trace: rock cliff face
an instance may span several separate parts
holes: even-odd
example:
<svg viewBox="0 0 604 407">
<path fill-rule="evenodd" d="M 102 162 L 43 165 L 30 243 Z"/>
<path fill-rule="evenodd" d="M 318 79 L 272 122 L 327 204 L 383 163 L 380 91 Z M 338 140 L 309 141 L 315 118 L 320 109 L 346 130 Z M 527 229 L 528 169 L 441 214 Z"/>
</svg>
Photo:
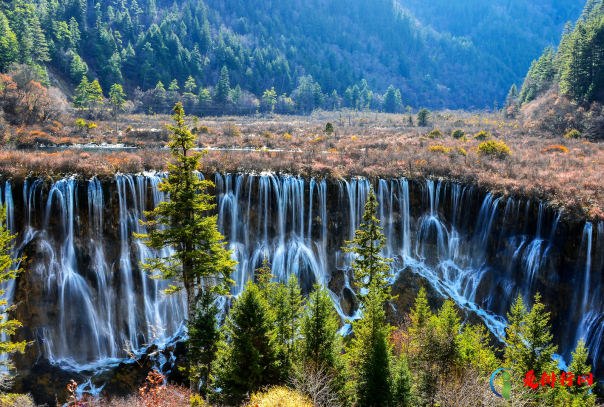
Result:
<svg viewBox="0 0 604 407">
<path fill-rule="evenodd" d="M 445 295 L 453 298 L 464 313 L 483 320 L 494 333 L 502 333 L 504 317 L 514 297 L 520 293 L 530 300 L 539 291 L 552 312 L 555 339 L 563 357 L 568 358 L 577 338 L 587 338 L 598 376 L 604 369 L 604 281 L 604 225 L 568 220 L 541 202 L 498 196 L 478 188 L 436 181 L 374 180 L 318 181 L 286 176 L 206 174 L 214 182 L 219 226 L 240 265 L 234 275 L 236 295 L 266 254 L 278 279 L 296 274 L 306 294 L 316 282 L 326 283 L 333 293 L 336 310 L 343 317 L 354 318 L 357 307 L 352 276 L 347 267 L 352 258 L 340 249 L 359 226 L 367 193 L 373 184 L 379 202 L 378 215 L 388 241 L 383 255 L 394 260 L 394 292 L 400 294 L 388 316 L 395 322 L 407 312 L 420 285 L 429 287 L 435 307 Z M 65 179 L 57 181 L 30 180 L 18 185 L 5 184 L 2 195 L 8 206 L 10 230 L 19 234 L 16 245 L 27 258 L 22 265 L 25 271 L 14 283 L 15 317 L 23 323 L 15 339 L 32 341 L 25 354 L 16 356 L 14 361 L 22 376 L 40 369 L 40 365 L 90 372 L 107 361 L 128 357 L 125 348 L 140 349 L 154 342 L 161 347 L 179 332 L 185 315 L 183 297 L 165 297 L 158 293 L 167 283 L 150 279 L 139 270 L 139 262 L 154 255 L 132 237 L 132 232 L 145 232 L 137 221 L 165 197 L 156 188 L 160 178 L 154 175 L 120 175 L 109 181 Z"/>
</svg>

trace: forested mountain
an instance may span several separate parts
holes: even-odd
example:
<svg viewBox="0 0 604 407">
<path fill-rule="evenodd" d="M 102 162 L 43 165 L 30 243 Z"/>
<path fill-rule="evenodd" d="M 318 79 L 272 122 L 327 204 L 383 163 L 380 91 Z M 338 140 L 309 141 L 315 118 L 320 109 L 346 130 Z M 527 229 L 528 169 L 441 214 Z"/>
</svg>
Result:
<svg viewBox="0 0 604 407">
<path fill-rule="evenodd" d="M 585 0 L 467 0 L 460 1 L 439 0 L 398 0 L 403 7 L 413 12 L 423 25 L 430 25 L 440 32 L 449 32 L 453 35 L 466 37 L 473 42 L 480 52 L 488 54 L 502 62 L 505 66 L 512 70 L 519 83 L 525 75 L 531 63 L 546 47 L 555 45 L 559 42 L 564 25 L 569 21 L 576 21 L 586 3 Z"/>
<path fill-rule="evenodd" d="M 601 101 L 604 95 L 604 3 L 600 0 L 589 0 L 581 16 L 575 24 L 566 24 L 560 44 L 557 51 L 551 48 L 546 49 L 542 56 L 532 63 L 516 102 L 520 105 L 526 104 L 555 85 L 559 86 L 560 92 L 578 102 L 587 104 L 597 100 Z"/>
<path fill-rule="evenodd" d="M 176 2 L 161 0 L 13 0 L 0 4 L 0 69 L 5 70 L 13 62 L 35 64 L 42 72 L 44 65 L 51 65 L 72 80 L 75 87 L 85 75 L 89 81 L 97 78 L 105 94 L 114 83 L 123 84 L 129 96 L 138 87 L 143 91 L 158 87 L 197 95 L 201 90 L 213 93 L 224 67 L 228 69 L 229 89 L 239 89 L 239 96 L 247 91 L 259 98 L 273 86 L 277 95 L 287 94 L 307 109 L 340 103 L 353 107 L 372 106 L 381 110 L 387 88 L 394 85 L 388 97 L 386 110 L 396 110 L 407 106 L 483 108 L 502 98 L 515 77 L 512 71 L 494 57 L 480 53 L 469 40 L 435 32 L 418 24 L 415 18 L 392 0 L 341 0 L 285 2 L 257 0 L 195 0 Z"/>
</svg>

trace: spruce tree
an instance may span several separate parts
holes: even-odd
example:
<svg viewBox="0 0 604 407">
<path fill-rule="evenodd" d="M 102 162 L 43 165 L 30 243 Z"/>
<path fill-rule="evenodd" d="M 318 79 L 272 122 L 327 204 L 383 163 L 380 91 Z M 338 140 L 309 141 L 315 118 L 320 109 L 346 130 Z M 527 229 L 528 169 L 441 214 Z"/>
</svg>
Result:
<svg viewBox="0 0 604 407">
<path fill-rule="evenodd" d="M 221 68 L 220 78 L 216 86 L 214 98 L 217 103 L 224 104 L 228 101 L 230 92 L 229 75 L 227 67 L 223 66 L 222 70 Z"/>
<path fill-rule="evenodd" d="M 287 282 L 278 286 L 275 292 L 274 298 L 271 304 L 274 314 L 276 342 L 278 347 L 278 357 L 280 362 L 281 378 L 282 382 L 286 382 L 291 373 L 295 358 L 300 331 L 303 307 L 304 302 L 298 280 L 294 275 L 291 275 Z"/>
<path fill-rule="evenodd" d="M 414 309 L 411 312 L 410 316 L 412 324 L 410 329 L 411 335 L 419 334 L 420 331 L 425 328 L 430 319 L 432 315 L 426 296 L 426 291 L 424 287 L 421 287 L 419 292 L 417 296 L 416 296 Z"/>
<path fill-rule="evenodd" d="M 363 220 L 355 234 L 355 238 L 351 241 L 346 241 L 347 247 L 341 249 L 344 251 L 354 253 L 356 257 L 351 264 L 354 274 L 356 285 L 363 289 L 367 289 L 372 283 L 375 280 L 382 293 L 384 301 L 388 301 L 392 298 L 390 294 L 390 288 L 388 279 L 392 277 L 388 263 L 393 260 L 382 258 L 380 254 L 385 245 L 386 239 L 382 232 L 383 228 L 378 226 L 380 221 L 375 217 L 378 205 L 372 186 L 365 207 L 365 212 L 363 216 Z M 362 305 L 365 301 L 365 295 L 359 294 L 359 298 Z"/>
<path fill-rule="evenodd" d="M 90 97 L 90 83 L 85 75 L 78 86 L 75 90 L 76 95 L 75 95 L 73 103 L 74 107 L 81 109 L 86 108 Z"/>
<path fill-rule="evenodd" d="M 412 385 L 413 379 L 405 356 L 401 355 L 393 368 L 392 389 L 392 405 L 395 407 L 404 407 L 413 405 L 414 401 L 414 396 L 412 390 Z"/>
<path fill-rule="evenodd" d="M 215 297 L 210 291 L 204 290 L 201 295 L 194 317 L 187 323 L 188 333 L 188 338 L 185 343 L 188 347 L 188 359 L 190 364 L 189 371 L 191 387 L 196 389 L 201 381 L 201 394 L 206 397 L 210 392 L 210 381 L 211 367 L 217 353 L 220 336 L 217 317 L 220 312 L 214 301 Z"/>
<path fill-rule="evenodd" d="M 343 353 L 342 338 L 338 332 L 339 325 L 338 320 L 329 291 L 322 285 L 317 284 L 311 292 L 302 317 L 300 328 L 301 343 L 299 347 L 299 362 L 302 366 L 319 372 L 322 368 L 331 378 L 331 384 L 332 390 L 338 393 L 341 403 L 347 406 L 349 397 L 348 391 L 350 387 L 349 376 L 345 368 Z"/>
<path fill-rule="evenodd" d="M 549 319 L 550 313 L 545 311 L 545 306 L 541 301 L 541 297 L 538 292 L 535 296 L 535 302 L 531 310 L 527 312 L 521 297 L 517 298 L 513 304 L 511 311 L 508 315 L 509 323 L 506 330 L 507 338 L 505 352 L 506 365 L 510 367 L 516 372 L 523 374 L 532 371 L 538 376 L 545 372 L 551 372 L 556 370 L 556 364 L 552 359 L 557 347 L 551 343 L 552 339 Z"/>
<path fill-rule="evenodd" d="M 272 319 L 269 314 L 268 303 L 263 298 L 257 285 L 252 282 L 248 282 L 242 294 L 237 298 L 224 327 L 224 331 L 215 363 L 216 387 L 222 389 L 219 398 L 224 402 L 230 404 L 238 404 L 247 396 L 265 386 L 279 383 L 279 373 Z"/>
<path fill-rule="evenodd" d="M 93 109 L 98 106 L 103 104 L 103 93 L 98 80 L 94 80 L 94 81 L 90 83 L 89 91 L 88 95 L 89 99 L 88 100 L 89 108 Z"/>
<path fill-rule="evenodd" d="M 192 152 L 195 138 L 184 124 L 185 112 L 179 102 L 173 110 L 173 119 L 176 124 L 168 128 L 173 132 L 169 146 L 172 156 L 177 163 L 168 163 L 169 176 L 158 184 L 158 189 L 170 197 L 169 201 L 160 203 L 154 210 L 145 214 L 150 220 L 141 223 L 151 230 L 145 235 L 137 235 L 148 247 L 158 252 L 169 247 L 175 251 L 172 255 L 147 259 L 143 268 L 162 278 L 174 282 L 165 293 L 173 294 L 184 290 L 186 294 L 187 314 L 190 318 L 195 315 L 196 307 L 205 290 L 209 290 L 218 294 L 226 294 L 233 281 L 229 278 L 237 262 L 230 259 L 231 252 L 224 249 L 223 236 L 217 231 L 216 216 L 206 216 L 216 205 L 211 203 L 212 197 L 206 190 L 214 185 L 208 180 L 201 181 L 195 172 L 199 166 L 201 154 Z"/>
<path fill-rule="evenodd" d="M 49 50 L 45 35 L 40 25 L 40 22 L 36 15 L 31 19 L 32 23 L 33 50 L 33 59 L 37 62 L 42 64 L 46 62 L 50 61 Z"/>
<path fill-rule="evenodd" d="M 76 83 L 80 83 L 82 79 L 88 72 L 88 67 L 85 62 L 81 59 L 79 55 L 73 54 L 72 60 L 70 66 L 70 76 L 72 80 Z"/>
<path fill-rule="evenodd" d="M 595 402 L 595 395 L 590 393 L 591 387 L 584 383 L 579 385 L 577 380 L 581 377 L 587 378 L 591 372 L 591 366 L 588 362 L 588 358 L 589 352 L 583 340 L 580 340 L 572 354 L 572 361 L 568 368 L 568 373 L 574 374 L 574 385 L 568 388 L 568 390 L 572 395 L 573 401 L 576 405 L 587 406 L 592 406 Z"/>
<path fill-rule="evenodd" d="M 321 285 L 315 285 L 313 291 L 310 293 L 309 298 L 301 324 L 301 334 L 302 338 L 301 353 L 301 358 L 304 363 L 327 369 L 330 373 L 335 374 L 338 364 L 338 360 L 341 348 L 340 338 L 337 332 L 339 327 L 337 315 L 334 310 L 331 297 L 327 289 Z"/>
<path fill-rule="evenodd" d="M 391 364 L 390 360 L 391 350 L 389 339 L 391 327 L 385 323 L 384 300 L 383 288 L 379 284 L 378 280 L 374 279 L 368 287 L 368 293 L 363 304 L 362 311 L 363 315 L 361 319 L 353 322 L 354 337 L 348 351 L 352 365 L 351 370 L 355 379 L 355 392 L 358 405 L 376 407 L 384 407 L 390 405 L 392 395 L 391 390 Z"/>
<path fill-rule="evenodd" d="M 153 94 L 153 98 L 157 106 L 158 105 L 162 105 L 165 99 L 165 89 L 163 84 L 160 80 L 154 89 Z"/>
</svg>

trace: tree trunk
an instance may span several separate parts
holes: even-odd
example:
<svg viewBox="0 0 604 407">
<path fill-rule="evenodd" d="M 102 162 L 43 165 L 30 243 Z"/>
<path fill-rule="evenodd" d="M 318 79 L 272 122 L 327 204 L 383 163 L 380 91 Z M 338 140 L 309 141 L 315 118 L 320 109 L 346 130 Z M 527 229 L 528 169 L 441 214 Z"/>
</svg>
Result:
<svg viewBox="0 0 604 407">
<path fill-rule="evenodd" d="M 187 320 L 190 324 L 195 314 L 196 304 L 196 300 L 195 289 L 194 285 L 189 283 L 190 284 L 185 284 L 185 288 L 187 297 Z M 192 377 L 190 379 L 190 391 L 197 393 L 198 389 L 198 384 L 197 380 Z M 189 364 L 191 362 L 189 358 Z M 190 353 L 188 357 L 190 358 Z"/>
</svg>

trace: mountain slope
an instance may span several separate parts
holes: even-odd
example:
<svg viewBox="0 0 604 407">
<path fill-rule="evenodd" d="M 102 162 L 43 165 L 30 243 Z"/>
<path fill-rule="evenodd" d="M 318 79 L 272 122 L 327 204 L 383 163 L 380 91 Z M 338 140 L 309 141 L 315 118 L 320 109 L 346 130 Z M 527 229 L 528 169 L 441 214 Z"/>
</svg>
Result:
<svg viewBox="0 0 604 407">
<path fill-rule="evenodd" d="M 414 13 L 423 24 L 430 25 L 442 32 L 449 32 L 453 35 L 468 37 L 481 52 L 491 55 L 513 71 L 517 78 L 516 83 L 523 78 L 531 63 L 546 47 L 558 44 L 566 21 L 575 21 L 580 16 L 586 0 L 466 0 L 462 1 L 432 0 L 428 2 L 421 0 L 399 0 L 400 4 Z"/>
<path fill-rule="evenodd" d="M 171 2 L 167 0 L 103 0 L 93 4 L 85 0 L 39 0 L 33 1 L 13 0 L 0 4 L 0 32 L 15 39 L 0 45 L 0 69 L 6 69 L 11 62 L 50 64 L 71 78 L 75 87 L 85 75 L 91 79 L 98 78 L 105 93 L 113 83 L 122 83 L 131 96 L 137 86 L 143 91 L 154 88 L 161 81 L 165 87 L 196 94 L 201 88 L 216 86 L 222 67 L 228 67 L 231 89 L 237 85 L 260 98 L 266 89 L 274 88 L 278 95 L 295 93 L 296 88 L 303 83 L 317 83 L 321 91 L 312 107 L 326 107 L 327 96 L 343 95 L 348 88 L 366 82 L 379 103 L 365 102 L 375 108 L 381 107 L 381 100 L 376 94 L 384 94 L 389 84 L 400 89 L 399 110 L 404 106 L 439 108 L 482 108 L 492 106 L 495 100 L 503 100 L 506 90 L 515 78 L 513 71 L 491 55 L 480 53 L 469 40 L 438 33 L 417 23 L 416 19 L 392 0 L 320 0 L 285 2 L 265 0 L 219 0 Z M 195 80 L 185 88 L 189 75 Z M 310 74 L 312 79 L 300 80 Z M 350 97 L 343 103 L 352 104 Z"/>
</svg>

